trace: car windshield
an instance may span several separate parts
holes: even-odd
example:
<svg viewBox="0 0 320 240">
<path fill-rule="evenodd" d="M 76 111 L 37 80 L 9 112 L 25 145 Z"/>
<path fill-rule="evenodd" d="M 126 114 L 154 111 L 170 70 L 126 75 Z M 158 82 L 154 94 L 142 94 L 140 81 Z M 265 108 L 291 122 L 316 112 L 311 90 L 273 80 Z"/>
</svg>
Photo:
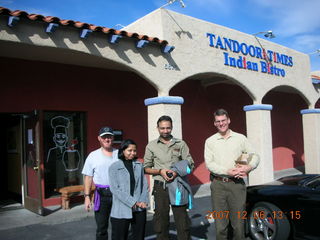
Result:
<svg viewBox="0 0 320 240">
<path fill-rule="evenodd" d="M 305 186 L 313 189 L 320 190 L 320 176 L 313 178 L 307 182 L 306 181 Z"/>
<path fill-rule="evenodd" d="M 301 181 L 302 183 L 307 177 L 303 175 L 293 175 L 295 176 L 291 176 L 283 177 L 277 180 L 279 182 L 281 182 L 286 185 L 301 185 Z"/>
</svg>

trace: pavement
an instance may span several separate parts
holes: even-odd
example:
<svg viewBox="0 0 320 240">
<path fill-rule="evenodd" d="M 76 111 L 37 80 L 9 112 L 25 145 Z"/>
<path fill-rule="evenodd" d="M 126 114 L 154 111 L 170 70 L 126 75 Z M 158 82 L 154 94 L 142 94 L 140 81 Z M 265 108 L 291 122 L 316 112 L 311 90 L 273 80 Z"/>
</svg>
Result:
<svg viewBox="0 0 320 240">
<path fill-rule="evenodd" d="M 82 203 L 72 204 L 70 210 L 64 210 L 59 206 L 53 206 L 45 209 L 45 216 L 40 216 L 29 211 L 18 205 L 7 206 L 7 209 L 3 208 L 0 209 L 0 240 L 13 240 L 18 239 L 29 240 L 49 240 L 53 239 L 66 240 L 84 240 L 95 239 L 95 230 L 96 228 L 93 211 L 86 212 Z M 193 209 L 189 210 L 189 216 L 192 222 L 191 233 L 193 240 L 207 239 L 208 240 L 215 240 L 214 221 L 206 219 L 206 214 L 211 210 L 211 201 L 209 184 L 204 184 L 194 188 L 194 205 Z M 155 238 L 152 226 L 152 213 L 148 211 L 146 230 L 146 240 L 151 240 Z M 173 215 L 170 218 L 170 231 L 171 239 L 176 239 L 175 229 Z M 291 174 L 302 173 L 298 171 L 292 170 L 291 171 L 279 172 L 274 176 L 277 178 Z"/>
<path fill-rule="evenodd" d="M 64 240 L 71 239 L 84 240 L 95 239 L 95 234 L 96 226 L 93 211 L 85 212 L 83 204 L 72 204 L 70 210 L 64 210 L 59 206 L 55 206 L 45 209 L 45 216 L 40 216 L 25 209 L 20 206 L 10 206 L 11 210 L 0 210 L 0 240 L 6 240 L 20 239 L 27 240 L 38 240 L 36 239 L 47 240 L 55 239 Z M 209 195 L 209 184 L 205 184 L 197 189 L 198 193 L 195 195 L 194 202 L 194 208 L 188 212 L 192 223 L 191 233 L 193 237 L 192 240 L 207 239 L 214 239 L 209 237 L 214 235 L 214 227 L 205 217 L 207 212 L 211 210 L 211 199 Z M 152 213 L 148 212 L 147 216 L 146 235 L 146 240 L 156 239 L 155 238 L 152 225 Z M 173 217 L 172 215 L 170 218 L 170 234 L 172 239 L 176 239 L 175 235 L 176 235 Z"/>
</svg>

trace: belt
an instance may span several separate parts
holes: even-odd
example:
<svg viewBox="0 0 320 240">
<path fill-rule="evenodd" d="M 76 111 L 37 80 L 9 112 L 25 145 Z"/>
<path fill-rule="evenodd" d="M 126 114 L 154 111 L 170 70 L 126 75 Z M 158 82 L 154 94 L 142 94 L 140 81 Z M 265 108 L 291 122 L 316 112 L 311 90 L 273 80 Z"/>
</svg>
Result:
<svg viewBox="0 0 320 240">
<path fill-rule="evenodd" d="M 213 178 L 220 181 L 225 182 L 236 182 L 238 181 L 234 178 L 224 177 L 218 176 L 214 176 Z"/>
</svg>

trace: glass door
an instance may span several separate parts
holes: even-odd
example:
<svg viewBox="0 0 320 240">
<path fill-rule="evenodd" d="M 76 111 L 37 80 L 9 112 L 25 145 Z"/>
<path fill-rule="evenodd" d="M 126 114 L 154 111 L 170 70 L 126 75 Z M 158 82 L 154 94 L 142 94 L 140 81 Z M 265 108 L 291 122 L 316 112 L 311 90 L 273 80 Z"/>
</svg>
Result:
<svg viewBox="0 0 320 240">
<path fill-rule="evenodd" d="M 59 197 L 58 189 L 63 187 L 75 185 L 83 185 L 83 177 L 81 173 L 83 166 L 85 154 L 85 114 L 82 112 L 56 111 L 44 111 L 43 118 L 43 127 L 44 171 L 45 193 L 45 201 L 49 201 L 51 199 Z"/>
</svg>

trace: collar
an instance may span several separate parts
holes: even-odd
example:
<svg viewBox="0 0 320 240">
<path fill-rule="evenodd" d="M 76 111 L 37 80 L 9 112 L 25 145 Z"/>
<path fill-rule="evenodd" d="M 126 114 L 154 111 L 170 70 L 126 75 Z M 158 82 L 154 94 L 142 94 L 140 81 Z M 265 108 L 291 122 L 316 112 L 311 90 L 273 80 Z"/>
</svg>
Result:
<svg viewBox="0 0 320 240">
<path fill-rule="evenodd" d="M 175 139 L 172 135 L 172 138 L 170 140 L 169 145 L 171 145 L 177 142 L 180 142 L 180 140 L 176 138 Z M 166 143 L 162 142 L 160 137 L 158 137 L 157 142 L 157 143 L 161 143 L 164 144 Z"/>
<path fill-rule="evenodd" d="M 118 169 L 122 169 L 126 167 L 125 166 L 124 161 L 119 159 L 118 161 L 120 162 L 120 167 L 119 165 Z M 141 164 L 141 161 L 140 163 L 137 159 L 133 161 L 132 162 L 133 168 L 135 168 L 135 166 Z"/>
<path fill-rule="evenodd" d="M 229 131 L 229 135 L 227 139 L 234 136 L 235 135 L 233 131 L 230 129 L 229 128 L 230 133 Z M 218 140 L 225 139 L 218 131 L 217 134 L 217 138 Z"/>
</svg>

